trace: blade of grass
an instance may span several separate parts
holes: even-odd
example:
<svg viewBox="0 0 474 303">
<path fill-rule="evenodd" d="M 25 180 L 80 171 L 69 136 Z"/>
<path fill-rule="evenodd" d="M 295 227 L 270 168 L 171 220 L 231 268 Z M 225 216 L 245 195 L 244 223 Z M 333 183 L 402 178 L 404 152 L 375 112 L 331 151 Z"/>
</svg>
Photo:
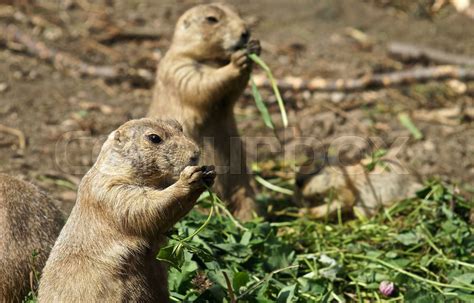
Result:
<svg viewBox="0 0 474 303">
<path fill-rule="evenodd" d="M 290 266 L 284 267 L 273 271 L 267 274 L 263 279 L 259 280 L 253 285 L 248 287 L 248 289 L 244 292 L 238 296 L 237 300 L 238 300 L 253 292 L 254 291 L 261 285 L 265 282 L 269 280 L 274 275 L 283 271 L 285 271 L 291 269 L 297 268 L 300 266 L 298 265 L 292 265 Z"/>
<path fill-rule="evenodd" d="M 266 64 L 258 55 L 254 54 L 248 54 L 249 58 L 257 64 L 265 71 L 270 82 L 276 98 L 278 103 L 282 118 L 283 126 L 286 128 L 288 125 L 288 120 L 286 111 L 283 99 L 282 98 L 276 82 L 270 69 Z"/>
<path fill-rule="evenodd" d="M 414 124 L 410 118 L 406 113 L 400 113 L 398 116 L 400 123 L 406 128 L 407 128 L 416 140 L 419 140 L 423 138 L 423 134 L 421 132 Z"/>
<path fill-rule="evenodd" d="M 279 186 L 275 185 L 271 183 L 259 176 L 255 176 L 255 180 L 262 185 L 273 191 L 278 192 L 283 194 L 292 196 L 294 193 L 293 191 Z"/>
<path fill-rule="evenodd" d="M 194 236 L 198 234 L 207 226 L 211 219 L 214 211 L 214 209 L 216 202 L 216 197 L 214 193 L 209 189 L 208 190 L 209 194 L 211 198 L 212 205 L 208 216 L 205 222 L 196 230 L 190 235 L 187 237 L 181 240 L 180 242 L 186 242 L 191 240 Z"/>
<path fill-rule="evenodd" d="M 227 208 L 222 200 L 214 193 L 209 189 L 208 191 L 210 195 L 212 193 L 213 205 L 214 206 L 222 210 L 236 227 L 242 230 L 247 231 L 248 229 L 241 225 L 238 220 L 234 218 L 234 217 L 231 213 Z"/>
<path fill-rule="evenodd" d="M 274 129 L 274 126 L 271 117 L 267 108 L 262 99 L 262 98 L 254 81 L 251 77 L 250 79 L 251 87 L 255 102 L 258 110 L 259 110 L 263 120 L 266 126 L 271 129 Z"/>
</svg>

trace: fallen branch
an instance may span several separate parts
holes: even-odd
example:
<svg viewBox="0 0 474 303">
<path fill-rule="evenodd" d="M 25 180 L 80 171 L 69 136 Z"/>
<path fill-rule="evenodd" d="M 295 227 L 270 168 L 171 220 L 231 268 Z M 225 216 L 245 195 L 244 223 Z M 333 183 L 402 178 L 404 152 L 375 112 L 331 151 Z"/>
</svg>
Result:
<svg viewBox="0 0 474 303">
<path fill-rule="evenodd" d="M 8 48 L 10 43 L 14 43 L 19 44 L 25 47 L 28 53 L 42 60 L 52 63 L 54 67 L 60 70 L 66 70 L 74 74 L 82 76 L 83 75 L 103 78 L 109 80 L 121 80 L 131 78 L 137 78 L 148 84 L 153 83 L 154 78 L 152 73 L 145 70 L 130 68 L 126 66 L 97 66 L 87 63 L 72 55 L 62 51 L 49 47 L 44 43 L 35 39 L 29 35 L 21 31 L 17 26 L 12 24 L 8 25 L 0 25 L 0 41 L 5 41 Z"/>
<path fill-rule="evenodd" d="M 430 122 L 434 122 L 446 125 L 455 126 L 461 124 L 463 119 L 474 120 L 474 107 L 469 107 L 463 108 L 460 106 L 456 106 L 454 107 L 444 108 L 433 110 L 418 110 L 412 113 L 413 118 L 419 120 Z"/>
<path fill-rule="evenodd" d="M 319 78 L 315 78 L 308 80 L 296 77 L 286 77 L 276 81 L 280 89 L 293 90 L 326 91 L 349 91 L 360 90 L 370 88 L 388 87 L 411 83 L 422 82 L 433 80 L 455 79 L 464 80 L 474 80 L 474 68 L 466 68 L 455 66 L 446 65 L 433 67 L 417 68 L 401 71 L 377 74 L 371 74 L 355 79 L 335 79 L 335 80 Z M 256 85 L 260 87 L 271 88 L 271 84 L 261 73 L 253 76 Z"/>
<path fill-rule="evenodd" d="M 138 28 L 127 28 L 127 29 L 115 26 L 111 26 L 106 32 L 102 34 L 95 37 L 96 40 L 102 43 L 112 43 L 120 41 L 135 40 L 160 40 L 162 37 L 162 33 L 156 32 L 152 30 L 148 29 Z"/>
<path fill-rule="evenodd" d="M 421 47 L 409 44 L 395 42 L 388 45 L 388 50 L 389 54 L 393 57 L 400 60 L 405 61 L 429 61 L 444 64 L 474 66 L 474 58 L 472 57 L 456 54 L 446 52 L 426 47 Z"/>
<path fill-rule="evenodd" d="M 11 128 L 0 124 L 0 132 L 10 134 L 17 137 L 18 139 L 18 144 L 20 149 L 22 150 L 26 148 L 26 140 L 25 136 L 23 132 L 17 129 Z"/>
</svg>

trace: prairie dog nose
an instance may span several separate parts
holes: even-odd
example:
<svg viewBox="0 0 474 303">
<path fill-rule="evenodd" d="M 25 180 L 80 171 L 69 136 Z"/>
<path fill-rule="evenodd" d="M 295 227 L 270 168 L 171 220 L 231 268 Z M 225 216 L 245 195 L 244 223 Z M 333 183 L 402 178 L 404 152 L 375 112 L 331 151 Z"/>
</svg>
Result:
<svg viewBox="0 0 474 303">
<path fill-rule="evenodd" d="M 250 31 L 247 29 L 246 29 L 242 32 L 241 36 L 241 40 L 245 42 L 245 43 L 249 41 L 250 35 Z"/>
</svg>

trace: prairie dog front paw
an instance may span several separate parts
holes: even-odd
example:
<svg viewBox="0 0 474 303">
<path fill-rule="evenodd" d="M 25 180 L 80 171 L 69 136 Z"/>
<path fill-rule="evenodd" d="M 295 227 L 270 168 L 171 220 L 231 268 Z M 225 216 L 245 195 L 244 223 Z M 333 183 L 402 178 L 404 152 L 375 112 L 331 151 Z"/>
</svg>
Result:
<svg viewBox="0 0 474 303">
<path fill-rule="evenodd" d="M 184 185 L 188 187 L 193 191 L 202 190 L 206 189 L 206 187 L 210 187 L 213 183 L 216 175 L 216 173 L 213 166 L 188 166 L 181 172 L 179 181 Z"/>
<path fill-rule="evenodd" d="M 252 65 L 252 61 L 251 60 L 248 56 L 249 54 L 253 54 L 260 55 L 261 49 L 260 42 L 257 40 L 253 40 L 249 41 L 246 48 L 245 49 L 241 49 L 235 52 L 231 55 L 231 61 L 232 65 L 238 69 L 240 71 L 248 71 Z"/>
<path fill-rule="evenodd" d="M 238 69 L 240 71 L 246 70 L 248 68 L 249 64 L 249 60 L 247 56 L 247 50 L 243 49 L 235 52 L 231 55 L 231 61 L 232 65 Z"/>
</svg>

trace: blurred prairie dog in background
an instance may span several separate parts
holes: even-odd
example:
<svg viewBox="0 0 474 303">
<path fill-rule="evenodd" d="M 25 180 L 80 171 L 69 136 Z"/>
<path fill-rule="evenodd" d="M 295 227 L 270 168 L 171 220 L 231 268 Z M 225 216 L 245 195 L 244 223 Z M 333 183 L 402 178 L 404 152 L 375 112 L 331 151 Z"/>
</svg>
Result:
<svg viewBox="0 0 474 303">
<path fill-rule="evenodd" d="M 148 117 L 177 119 L 184 126 L 184 132 L 199 144 L 203 151 L 201 162 L 215 165 L 218 174 L 215 185 L 215 189 L 219 196 L 228 203 L 230 209 L 235 216 L 244 220 L 251 219 L 257 208 L 254 202 L 255 195 L 247 172 L 245 151 L 238 132 L 233 110 L 236 102 L 247 86 L 252 67 L 251 61 L 248 57 L 249 53 L 260 53 L 260 46 L 258 40 L 249 41 L 251 31 L 233 7 L 219 3 L 195 6 L 184 13 L 177 22 L 171 46 L 159 64 L 152 102 L 148 113 Z"/>
<path fill-rule="evenodd" d="M 300 215 L 318 219 L 335 216 L 339 209 L 344 213 L 355 214 L 360 216 L 371 217 L 375 215 L 383 208 L 392 206 L 397 201 L 412 197 L 423 187 L 414 175 L 403 168 L 399 162 L 391 160 L 390 155 L 380 159 L 371 172 L 365 167 L 371 160 L 365 159 L 357 163 L 345 166 L 335 164 L 327 160 L 308 166 L 303 166 L 297 174 L 296 181 L 295 202 L 302 207 L 299 211 Z"/>
<path fill-rule="evenodd" d="M 45 263 L 64 222 L 63 214 L 48 196 L 34 185 L 5 174 L 0 174 L 0 302 L 22 302 L 31 289 L 30 282 L 36 283 L 34 275 L 39 275 Z"/>
<path fill-rule="evenodd" d="M 77 201 L 52 251 L 44 269 L 39 288 L 39 302 L 169 302 L 166 265 L 156 260 L 156 255 L 166 239 L 165 232 L 191 210 L 200 194 L 213 183 L 215 173 L 212 167 L 195 166 L 199 160 L 199 147 L 183 134 L 181 126 L 178 122 L 149 119 L 140 119 L 127 122 L 111 133 L 103 146 L 95 164 L 83 178 L 79 187 Z"/>
</svg>

